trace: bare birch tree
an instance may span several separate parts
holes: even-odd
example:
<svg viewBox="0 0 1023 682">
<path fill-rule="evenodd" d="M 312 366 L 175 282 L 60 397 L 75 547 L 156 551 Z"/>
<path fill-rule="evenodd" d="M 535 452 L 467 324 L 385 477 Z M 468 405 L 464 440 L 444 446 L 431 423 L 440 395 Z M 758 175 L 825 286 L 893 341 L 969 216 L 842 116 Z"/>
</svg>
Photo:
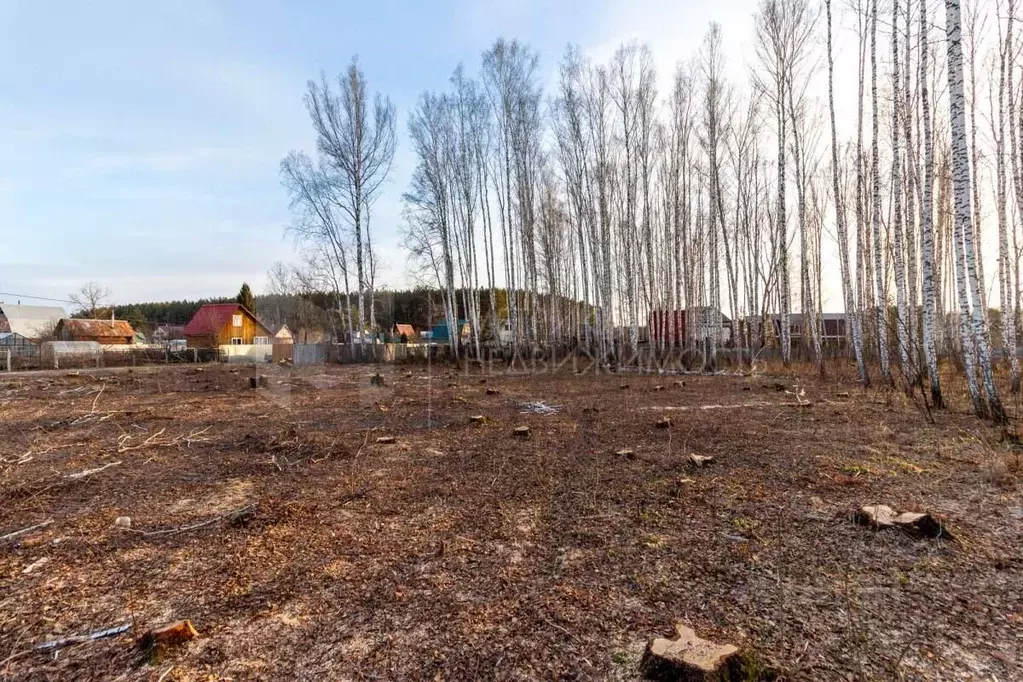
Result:
<svg viewBox="0 0 1023 682">
<path fill-rule="evenodd" d="M 919 82 L 921 87 L 922 133 L 924 144 L 924 167 L 921 209 L 923 292 L 923 345 L 930 386 L 931 400 L 936 407 L 944 407 L 944 402 L 941 387 L 934 328 L 937 312 L 935 289 L 935 253 L 933 215 L 934 154 L 928 73 L 929 59 L 927 4 L 926 0 L 919 0 L 920 18 L 919 44 L 920 48 Z"/>
<path fill-rule="evenodd" d="M 1007 422 L 1007 416 L 1001 403 L 994 380 L 988 335 L 983 313 L 983 301 L 977 269 L 977 258 L 972 220 L 970 159 L 966 128 L 960 0 L 945 0 L 946 18 L 948 84 L 949 88 L 949 116 L 951 129 L 953 190 L 955 197 L 955 218 L 957 249 L 961 239 L 963 259 L 972 302 L 972 337 L 976 345 L 979 367 L 987 396 L 986 410 L 980 416 L 988 413 L 997 424 Z"/>
<path fill-rule="evenodd" d="M 396 111 L 392 103 L 378 94 L 372 100 L 364 74 L 354 56 L 347 71 L 337 79 L 335 92 L 323 74 L 319 83 L 309 81 L 305 102 L 316 133 L 318 150 L 333 171 L 330 180 L 334 186 L 337 204 L 350 224 L 354 239 L 359 329 L 363 330 L 367 322 L 365 307 L 366 296 L 373 297 L 372 270 L 372 241 L 369 228 L 371 209 L 391 169 L 396 145 Z"/>
</svg>

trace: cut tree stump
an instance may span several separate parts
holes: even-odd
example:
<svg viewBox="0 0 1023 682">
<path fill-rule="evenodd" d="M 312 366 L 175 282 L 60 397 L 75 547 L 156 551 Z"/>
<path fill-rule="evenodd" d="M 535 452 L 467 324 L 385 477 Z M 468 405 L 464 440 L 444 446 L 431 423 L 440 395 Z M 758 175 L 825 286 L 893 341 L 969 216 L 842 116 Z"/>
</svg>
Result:
<svg viewBox="0 0 1023 682">
<path fill-rule="evenodd" d="M 664 390 L 664 386 L 662 385 L 655 385 L 654 388 L 655 391 L 662 391 Z"/>
<path fill-rule="evenodd" d="M 647 646 L 640 664 L 640 672 L 647 679 L 662 682 L 725 682 L 731 679 L 739 679 L 740 667 L 739 650 L 736 646 L 728 644 L 722 645 L 698 637 L 694 630 L 678 622 L 675 626 L 677 639 L 654 638 Z"/>
<path fill-rule="evenodd" d="M 500 393 L 499 389 L 493 388 L 487 388 L 486 390 L 486 394 L 489 395 L 496 395 Z"/>
<path fill-rule="evenodd" d="M 868 525 L 877 528 L 890 528 L 894 526 L 894 520 L 897 515 L 894 509 L 886 505 L 878 504 L 863 506 L 856 515 L 856 522 L 862 525 Z"/>
<path fill-rule="evenodd" d="M 656 423 L 657 428 L 668 428 L 671 426 L 671 422 L 670 418 L 666 417 L 661 417 Z"/>
<path fill-rule="evenodd" d="M 685 382 L 681 380 L 677 380 L 676 382 L 675 380 L 675 386 L 679 388 L 684 388 L 685 386 Z"/>
<path fill-rule="evenodd" d="M 622 390 L 627 390 L 630 388 L 629 384 L 625 383 L 623 384 L 622 384 L 618 387 Z"/>
<path fill-rule="evenodd" d="M 529 438 L 530 434 L 530 427 L 526 426 L 517 426 L 513 431 L 513 436 L 520 438 Z"/>
<path fill-rule="evenodd" d="M 371 386 L 381 387 L 386 386 L 383 377 L 379 373 L 375 373 L 370 379 Z"/>
<path fill-rule="evenodd" d="M 376 443 L 381 444 L 393 444 L 396 442 L 396 438 L 393 436 L 381 436 L 376 439 Z"/>
<path fill-rule="evenodd" d="M 714 456 L 708 456 L 695 454 L 689 455 L 689 461 L 696 465 L 696 466 L 701 467 L 714 461 Z"/>
<path fill-rule="evenodd" d="M 941 522 L 930 514 L 905 511 L 899 514 L 891 507 L 881 504 L 863 506 L 856 514 L 854 519 L 858 524 L 872 527 L 876 530 L 898 528 L 918 537 L 942 538 L 952 540 L 953 536 Z"/>
<path fill-rule="evenodd" d="M 157 647 L 169 647 L 179 645 L 200 635 L 189 620 L 185 619 L 148 632 L 139 640 L 140 648 L 147 650 Z"/>
<path fill-rule="evenodd" d="M 626 457 L 628 459 L 635 459 L 635 453 L 633 449 L 626 448 L 624 449 L 617 450 L 615 454 L 618 456 Z"/>
<path fill-rule="evenodd" d="M 471 423 L 480 424 L 487 424 L 490 420 L 484 415 L 473 415 L 469 417 Z"/>
</svg>

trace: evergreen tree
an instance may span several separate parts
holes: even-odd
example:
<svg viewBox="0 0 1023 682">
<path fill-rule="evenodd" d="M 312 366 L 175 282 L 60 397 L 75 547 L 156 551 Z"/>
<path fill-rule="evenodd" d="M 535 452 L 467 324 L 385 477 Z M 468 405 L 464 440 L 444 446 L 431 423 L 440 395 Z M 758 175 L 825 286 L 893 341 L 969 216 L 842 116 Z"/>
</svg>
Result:
<svg viewBox="0 0 1023 682">
<path fill-rule="evenodd" d="M 251 290 L 248 284 L 243 282 L 240 290 L 236 298 L 236 302 L 240 304 L 249 310 L 253 310 L 254 306 L 254 298 Z"/>
</svg>

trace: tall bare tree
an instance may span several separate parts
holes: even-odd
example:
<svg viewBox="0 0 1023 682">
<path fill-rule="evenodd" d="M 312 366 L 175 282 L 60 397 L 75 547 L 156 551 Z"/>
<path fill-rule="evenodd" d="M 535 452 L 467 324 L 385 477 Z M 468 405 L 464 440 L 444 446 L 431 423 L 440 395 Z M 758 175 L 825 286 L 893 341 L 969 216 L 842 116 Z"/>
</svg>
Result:
<svg viewBox="0 0 1023 682">
<path fill-rule="evenodd" d="M 920 73 L 919 77 L 924 147 L 924 167 L 921 209 L 923 289 L 923 345 L 929 380 L 932 401 L 936 407 L 944 407 L 944 402 L 941 387 L 934 328 L 937 315 L 935 273 L 935 251 L 933 217 L 934 152 L 928 73 L 929 59 L 927 4 L 926 0 L 919 0 L 920 20 L 919 42 L 920 48 Z"/>
<path fill-rule="evenodd" d="M 110 290 L 106 287 L 94 281 L 89 281 L 83 285 L 75 292 L 68 294 L 68 300 L 73 304 L 89 315 L 90 318 L 96 318 L 98 313 L 99 309 L 105 306 L 110 296 Z"/>
<path fill-rule="evenodd" d="M 834 64 L 832 44 L 832 0 L 825 0 L 827 28 L 828 92 L 830 130 L 831 134 L 832 178 L 832 187 L 839 254 L 840 275 L 847 322 L 852 327 L 852 344 L 861 383 L 865 386 L 869 385 L 869 378 L 863 353 L 860 316 L 855 303 L 855 288 L 853 284 L 849 255 L 849 248 L 845 208 L 840 191 L 840 178 L 838 139 L 835 115 L 834 90 Z"/>
<path fill-rule="evenodd" d="M 874 257 L 875 294 L 876 298 L 876 331 L 882 376 L 887 384 L 892 381 L 889 363 L 887 323 L 887 305 L 884 282 L 885 271 L 882 254 L 881 224 L 880 164 L 878 100 L 877 83 L 877 38 L 878 4 L 877 0 L 872 0 L 870 21 L 871 105 L 872 146 L 871 151 L 871 192 L 872 230 Z"/>
<path fill-rule="evenodd" d="M 317 148 L 331 171 L 329 181 L 333 186 L 336 203 L 343 213 L 353 233 L 358 303 L 358 324 L 361 332 L 367 324 L 365 305 L 367 295 L 372 302 L 374 289 L 372 243 L 369 224 L 372 207 L 391 169 L 396 145 L 396 111 L 392 103 L 378 93 L 373 98 L 357 59 L 353 57 L 347 71 L 337 78 L 333 90 L 324 73 L 318 83 L 309 81 L 305 102 L 317 136 Z"/>
<path fill-rule="evenodd" d="M 949 116 L 951 129 L 953 190 L 955 195 L 955 218 L 957 249 L 961 240 L 964 266 L 972 304 L 972 332 L 987 399 L 987 412 L 996 423 L 1006 423 L 1007 417 L 995 384 L 990 353 L 990 343 L 984 317 L 980 280 L 977 271 L 977 256 L 972 221 L 970 155 L 967 141 L 963 66 L 961 6 L 958 0 L 945 0 L 947 47 L 947 63 L 949 94 Z"/>
</svg>

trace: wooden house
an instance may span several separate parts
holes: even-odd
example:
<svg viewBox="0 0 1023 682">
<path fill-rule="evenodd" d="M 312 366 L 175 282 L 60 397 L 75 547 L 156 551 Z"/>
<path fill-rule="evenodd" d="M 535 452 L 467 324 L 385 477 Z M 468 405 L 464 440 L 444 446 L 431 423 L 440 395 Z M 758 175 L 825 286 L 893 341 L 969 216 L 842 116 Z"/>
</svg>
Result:
<svg viewBox="0 0 1023 682">
<path fill-rule="evenodd" d="M 213 348 L 225 345 L 253 345 L 270 344 L 273 334 L 250 310 L 238 303 L 206 304 L 199 309 L 185 327 L 183 332 L 186 339 L 188 348 Z"/>
<path fill-rule="evenodd" d="M 294 344 L 294 336 L 287 324 L 281 324 L 274 332 L 272 338 L 272 343 L 277 344 Z"/>
<path fill-rule="evenodd" d="M 151 336 L 153 343 L 166 343 L 177 340 L 184 340 L 184 325 L 161 324 L 152 332 Z"/>
<path fill-rule="evenodd" d="M 59 321 L 54 332 L 55 337 L 61 341 L 86 342 L 95 342 L 101 345 L 128 345 L 133 343 L 135 336 L 135 331 L 127 320 L 87 319 L 65 318 Z"/>
<path fill-rule="evenodd" d="M 715 308 L 707 306 L 684 310 L 651 310 L 648 317 L 649 340 L 654 342 L 683 343 L 690 339 L 701 341 L 713 339 L 720 344 L 728 344 L 731 339 L 731 319 Z M 695 330 L 687 330 L 687 317 L 695 326 Z"/>
<path fill-rule="evenodd" d="M 394 330 L 394 336 L 402 342 L 407 343 L 412 343 L 416 342 L 418 337 L 413 325 L 402 323 L 396 323 Z"/>
</svg>

